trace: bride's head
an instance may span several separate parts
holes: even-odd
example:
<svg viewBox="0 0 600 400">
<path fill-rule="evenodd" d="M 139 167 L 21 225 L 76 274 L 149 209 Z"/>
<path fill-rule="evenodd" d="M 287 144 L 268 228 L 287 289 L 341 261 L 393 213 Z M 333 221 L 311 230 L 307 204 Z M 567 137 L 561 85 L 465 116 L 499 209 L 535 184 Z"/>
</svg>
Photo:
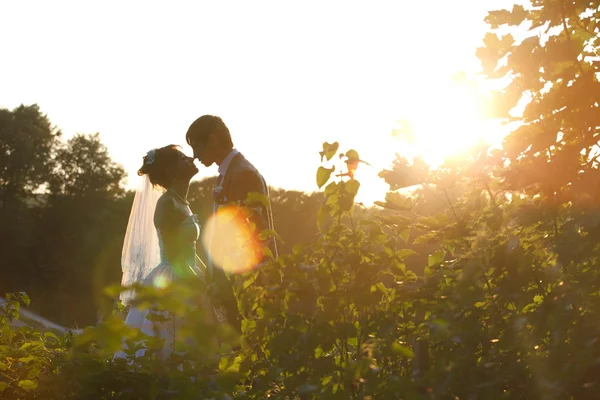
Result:
<svg viewBox="0 0 600 400">
<path fill-rule="evenodd" d="M 193 162 L 193 158 L 185 155 L 181 150 L 181 146 L 171 145 L 160 148 L 151 150 L 143 157 L 143 165 L 138 171 L 138 175 L 148 175 L 151 183 L 164 189 L 168 189 L 177 183 L 188 183 L 191 179 L 198 171 Z"/>
</svg>

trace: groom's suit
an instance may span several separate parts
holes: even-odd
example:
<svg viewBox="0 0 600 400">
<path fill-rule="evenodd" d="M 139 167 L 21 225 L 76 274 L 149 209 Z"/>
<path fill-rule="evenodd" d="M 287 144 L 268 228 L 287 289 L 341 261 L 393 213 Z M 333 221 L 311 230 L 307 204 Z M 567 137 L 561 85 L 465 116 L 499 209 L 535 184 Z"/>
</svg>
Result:
<svg viewBox="0 0 600 400">
<path fill-rule="evenodd" d="M 255 218 L 253 221 L 256 225 L 256 232 L 260 232 L 266 229 L 274 230 L 268 187 L 264 179 L 257 169 L 239 152 L 234 149 L 219 166 L 219 176 L 214 191 L 214 205 L 213 212 L 217 211 L 220 206 L 234 202 L 244 204 L 249 193 L 258 193 L 264 195 L 268 200 L 268 206 L 263 204 L 253 205 Z M 241 320 L 231 282 L 222 269 L 214 265 L 211 257 L 209 257 L 208 268 L 209 275 L 216 288 L 216 299 L 225 313 L 228 322 L 241 332 Z M 269 238 L 264 245 L 268 246 L 275 257 L 277 256 L 277 247 L 274 238 Z M 212 236 L 208 244 L 208 253 L 219 250 L 213 249 Z"/>
</svg>

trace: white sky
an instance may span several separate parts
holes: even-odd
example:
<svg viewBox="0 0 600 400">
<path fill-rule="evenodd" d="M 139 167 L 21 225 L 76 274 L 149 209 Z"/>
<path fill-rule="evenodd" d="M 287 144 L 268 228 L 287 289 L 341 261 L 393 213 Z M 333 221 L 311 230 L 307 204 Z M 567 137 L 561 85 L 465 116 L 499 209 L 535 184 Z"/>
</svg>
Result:
<svg viewBox="0 0 600 400">
<path fill-rule="evenodd" d="M 316 191 L 315 175 L 322 141 L 339 141 L 345 149 L 353 146 L 375 169 L 360 167 L 358 176 L 363 185 L 361 201 L 384 197 L 386 186 L 375 175 L 391 163 L 395 152 L 402 152 L 401 145 L 390 136 L 396 119 L 409 118 L 424 122 L 421 152 L 446 153 L 450 142 L 436 144 L 441 138 L 454 136 L 443 132 L 448 112 L 439 114 L 439 108 L 454 102 L 450 110 L 460 110 L 465 96 L 455 96 L 448 88 L 451 74 L 463 70 L 473 73 L 480 68 L 474 53 L 485 32 L 484 15 L 507 0 L 412 1 L 184 1 L 119 1 L 87 2 L 3 0 L 0 4 L 0 108 L 36 103 L 66 135 L 98 132 L 114 158 L 133 177 L 147 149 L 172 143 L 184 145 L 186 128 L 197 117 L 208 112 L 221 116 L 229 127 L 236 146 L 257 166 L 271 186 Z M 215 167 L 201 169 L 198 178 L 217 174 Z M 454 113 L 454 126 L 474 113 Z"/>
</svg>

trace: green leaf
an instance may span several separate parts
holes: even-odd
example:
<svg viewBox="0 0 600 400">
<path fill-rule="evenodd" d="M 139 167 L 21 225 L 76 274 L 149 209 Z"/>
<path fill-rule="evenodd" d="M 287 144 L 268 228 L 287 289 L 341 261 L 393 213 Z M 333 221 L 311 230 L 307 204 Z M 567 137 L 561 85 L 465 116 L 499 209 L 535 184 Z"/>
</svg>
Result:
<svg viewBox="0 0 600 400">
<path fill-rule="evenodd" d="M 392 351 L 397 354 L 410 358 L 414 358 L 414 354 L 412 350 L 408 347 L 400 344 L 396 342 L 395 341 L 392 345 Z"/>
<path fill-rule="evenodd" d="M 334 376 L 330 375 L 323 378 L 322 378 L 321 382 L 322 386 L 327 386 Z"/>
<path fill-rule="evenodd" d="M 108 296 L 109 297 L 119 297 L 120 293 L 121 293 L 122 289 L 121 285 L 112 285 L 103 289 L 104 294 Z"/>
<path fill-rule="evenodd" d="M 242 289 L 244 290 L 248 289 L 249 286 L 253 284 L 256 279 L 256 275 L 252 275 L 252 276 L 245 280 L 243 286 L 242 284 Z"/>
<path fill-rule="evenodd" d="M 275 238 L 280 241 L 281 241 L 281 239 L 277 232 L 274 230 L 269 229 L 265 229 L 259 233 L 259 239 L 262 240 L 266 240 L 270 238 Z"/>
<path fill-rule="evenodd" d="M 58 341 L 60 339 L 52 332 L 45 332 L 44 335 L 46 338 L 50 338 L 54 339 Z"/>
<path fill-rule="evenodd" d="M 295 255 L 299 255 L 302 251 L 306 245 L 298 243 L 293 246 L 292 251 Z"/>
<path fill-rule="evenodd" d="M 252 193 L 248 193 L 246 198 L 245 203 L 248 206 L 257 205 L 261 205 L 265 207 L 269 207 L 269 200 L 267 196 L 261 193 L 255 192 L 250 192 Z"/>
<path fill-rule="evenodd" d="M 30 355 L 26 357 L 19 358 L 18 361 L 24 363 L 28 363 L 28 362 L 40 360 L 41 358 L 36 356 Z"/>
<path fill-rule="evenodd" d="M 30 304 L 30 299 L 28 295 L 24 292 L 21 292 L 20 295 L 20 300 L 27 306 L 31 305 Z"/>
<path fill-rule="evenodd" d="M 8 368 L 6 364 L 2 362 L 0 362 L 0 371 L 4 371 L 8 369 L 6 368 Z"/>
<path fill-rule="evenodd" d="M 396 250 L 395 256 L 401 260 L 403 260 L 408 257 L 412 255 L 415 255 L 418 254 L 414 251 L 409 249 L 401 249 L 397 251 Z"/>
<path fill-rule="evenodd" d="M 410 233 L 410 229 L 408 228 L 404 229 L 399 233 L 399 235 L 403 240 L 406 243 L 408 243 L 408 241 Z"/>
<path fill-rule="evenodd" d="M 319 168 L 317 172 L 317 179 L 316 179 L 318 187 L 320 188 L 327 183 L 331 175 L 334 171 L 336 167 L 333 167 L 329 169 L 321 166 Z"/>
<path fill-rule="evenodd" d="M 320 152 L 321 157 L 321 161 L 322 163 L 324 156 L 329 162 L 331 159 L 336 153 L 339 147 L 339 143 L 337 141 L 329 145 L 329 143 L 324 141 L 323 146 L 323 151 Z"/>
<path fill-rule="evenodd" d="M 351 179 L 345 183 L 345 190 L 353 196 L 356 196 L 360 187 L 360 182 L 354 179 Z"/>
<path fill-rule="evenodd" d="M 333 194 L 338 190 L 338 183 L 336 182 L 331 182 L 325 187 L 324 194 L 327 198 L 328 197 Z"/>
<path fill-rule="evenodd" d="M 36 389 L 37 387 L 37 383 L 33 381 L 29 380 L 20 380 L 18 384 L 19 387 L 26 391 L 30 391 Z"/>
<path fill-rule="evenodd" d="M 439 264 L 444 261 L 445 256 L 445 252 L 443 249 L 439 249 L 432 253 L 428 258 L 428 266 L 431 267 L 435 265 Z"/>
<path fill-rule="evenodd" d="M 405 264 L 401 262 L 398 262 L 393 265 L 393 266 L 399 270 L 403 273 L 406 273 L 406 268 Z"/>
<path fill-rule="evenodd" d="M 326 355 L 326 353 L 321 347 L 317 347 L 316 349 L 315 347 L 315 358 L 318 359 Z"/>
<path fill-rule="evenodd" d="M 263 254 L 263 256 L 269 259 L 273 259 L 275 258 L 273 253 L 270 248 L 265 246 L 265 247 L 262 248 Z"/>
<path fill-rule="evenodd" d="M 2 392 L 8 388 L 8 384 L 6 382 L 0 381 L 0 392 Z"/>
</svg>

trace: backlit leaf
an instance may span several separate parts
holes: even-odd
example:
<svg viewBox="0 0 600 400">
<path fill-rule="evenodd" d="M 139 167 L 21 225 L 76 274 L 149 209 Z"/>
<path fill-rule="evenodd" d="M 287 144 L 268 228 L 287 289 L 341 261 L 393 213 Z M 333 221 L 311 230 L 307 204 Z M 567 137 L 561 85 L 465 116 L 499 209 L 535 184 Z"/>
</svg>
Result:
<svg viewBox="0 0 600 400">
<path fill-rule="evenodd" d="M 329 179 L 331 175 L 334 171 L 336 167 L 333 167 L 329 169 L 321 166 L 319 168 L 317 172 L 317 177 L 316 179 L 318 187 L 321 188 Z"/>
</svg>

